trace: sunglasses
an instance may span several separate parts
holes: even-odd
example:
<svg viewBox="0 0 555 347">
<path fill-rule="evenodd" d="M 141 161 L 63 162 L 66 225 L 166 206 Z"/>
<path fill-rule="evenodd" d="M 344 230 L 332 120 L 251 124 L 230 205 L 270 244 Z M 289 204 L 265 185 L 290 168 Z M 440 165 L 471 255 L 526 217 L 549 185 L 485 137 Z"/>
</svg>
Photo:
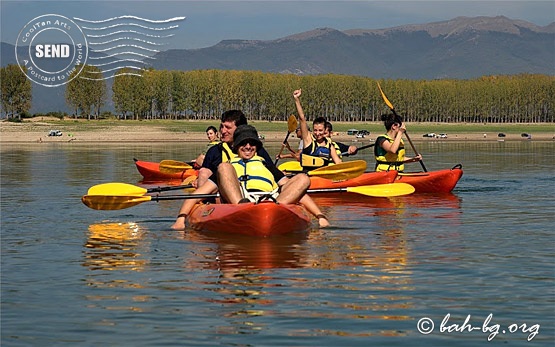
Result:
<svg viewBox="0 0 555 347">
<path fill-rule="evenodd" d="M 249 145 L 253 147 L 257 146 L 257 142 L 255 141 L 250 140 L 246 140 L 242 142 L 241 143 L 238 147 L 245 146 L 248 144 Z"/>
</svg>

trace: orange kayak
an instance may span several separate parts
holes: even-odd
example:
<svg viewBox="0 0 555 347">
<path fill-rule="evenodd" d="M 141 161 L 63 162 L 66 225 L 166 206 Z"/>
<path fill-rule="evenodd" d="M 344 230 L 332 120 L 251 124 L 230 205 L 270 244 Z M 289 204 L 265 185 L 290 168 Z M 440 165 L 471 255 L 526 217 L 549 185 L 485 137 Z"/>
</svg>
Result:
<svg viewBox="0 0 555 347">
<path fill-rule="evenodd" d="M 197 175 L 197 170 L 192 169 L 186 170 L 182 172 L 176 173 L 166 173 L 160 171 L 160 164 L 157 162 L 151 162 L 134 159 L 136 167 L 139 172 L 143 177 L 145 181 L 154 181 L 177 180 L 183 180 L 188 177 L 193 175 Z"/>
<path fill-rule="evenodd" d="M 332 181 L 332 180 L 316 176 L 310 176 L 311 184 L 309 188 L 310 189 L 344 188 L 351 187 L 365 186 L 369 185 L 393 183 L 397 175 L 397 171 L 383 171 L 381 172 L 366 172 L 359 176 L 354 178 L 341 181 Z"/>
<path fill-rule="evenodd" d="M 188 223 L 194 230 L 203 231 L 240 234 L 252 236 L 265 237 L 296 232 L 305 231 L 311 226 L 311 218 L 308 212 L 301 205 L 295 204 L 279 204 L 269 201 L 264 201 L 259 203 L 229 204 L 197 204 L 188 217 Z"/>
<path fill-rule="evenodd" d="M 448 193 L 452 191 L 462 176 L 463 172 L 461 164 L 457 164 L 451 169 L 447 169 L 435 171 L 412 173 L 399 173 L 394 181 L 411 184 L 415 189 L 415 193 Z"/>
</svg>

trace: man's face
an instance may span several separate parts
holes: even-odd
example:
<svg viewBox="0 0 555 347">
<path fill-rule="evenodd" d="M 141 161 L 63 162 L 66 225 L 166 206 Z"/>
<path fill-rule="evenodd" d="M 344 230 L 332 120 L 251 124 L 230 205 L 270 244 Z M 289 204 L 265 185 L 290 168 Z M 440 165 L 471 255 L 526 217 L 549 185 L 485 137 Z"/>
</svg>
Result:
<svg viewBox="0 0 555 347">
<path fill-rule="evenodd" d="M 231 144 L 233 143 L 233 136 L 236 129 L 237 128 L 234 121 L 228 121 L 221 123 L 221 140 L 226 143 Z"/>
</svg>

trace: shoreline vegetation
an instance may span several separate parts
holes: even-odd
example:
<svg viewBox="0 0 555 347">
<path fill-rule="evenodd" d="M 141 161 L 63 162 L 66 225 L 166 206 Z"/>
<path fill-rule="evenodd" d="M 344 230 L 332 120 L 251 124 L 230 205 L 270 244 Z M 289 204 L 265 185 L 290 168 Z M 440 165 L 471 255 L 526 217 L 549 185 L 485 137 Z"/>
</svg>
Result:
<svg viewBox="0 0 555 347">
<path fill-rule="evenodd" d="M 210 125 L 218 126 L 218 120 L 145 120 L 141 121 L 117 120 L 80 120 L 68 119 L 62 120 L 52 117 L 35 117 L 18 122 L 0 121 L 0 143 L 58 143 L 63 142 L 100 143 L 119 142 L 117 143 L 136 142 L 201 142 L 206 141 L 205 129 Z M 492 123 L 488 124 L 452 123 L 407 123 L 407 128 L 413 142 L 428 141 L 555 141 L 555 123 Z M 344 122 L 334 122 L 334 139 L 345 143 L 373 141 L 376 136 L 384 132 L 382 123 Z M 287 121 L 250 121 L 256 127 L 266 142 L 282 142 L 287 131 Z M 362 138 L 347 134 L 348 129 L 366 130 L 371 133 Z M 423 137 L 423 133 L 447 134 L 446 138 Z M 49 130 L 61 130 L 62 136 L 48 136 Z M 295 135 L 291 134 L 290 140 L 295 139 Z M 500 137 L 498 133 L 503 133 L 505 137 Z"/>
</svg>

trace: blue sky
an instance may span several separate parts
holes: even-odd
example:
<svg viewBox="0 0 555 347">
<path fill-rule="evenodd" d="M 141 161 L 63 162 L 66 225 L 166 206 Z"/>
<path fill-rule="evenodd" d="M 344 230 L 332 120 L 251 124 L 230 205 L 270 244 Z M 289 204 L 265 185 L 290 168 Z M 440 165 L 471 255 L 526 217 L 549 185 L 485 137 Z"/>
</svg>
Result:
<svg viewBox="0 0 555 347">
<path fill-rule="evenodd" d="M 71 18 L 77 17 L 92 20 L 99 20 L 126 15 L 131 15 L 153 20 L 160 20 L 182 16 L 188 17 L 180 22 L 173 38 L 167 42 L 166 48 L 199 48 L 211 46 L 224 39 L 241 39 L 264 40 L 274 39 L 316 28 L 327 27 L 343 30 L 352 29 L 379 29 L 408 24 L 417 24 L 447 20 L 460 16 L 495 16 L 502 15 L 509 18 L 525 20 L 541 26 L 547 25 L 555 21 L 555 1 L 367 1 L 130 1 L 126 0 L 112 1 L 97 0 L 93 1 L 11 1 L 1 0 L 1 41 L 14 44 L 21 29 L 34 18 L 46 14 L 56 14 Z"/>
</svg>

